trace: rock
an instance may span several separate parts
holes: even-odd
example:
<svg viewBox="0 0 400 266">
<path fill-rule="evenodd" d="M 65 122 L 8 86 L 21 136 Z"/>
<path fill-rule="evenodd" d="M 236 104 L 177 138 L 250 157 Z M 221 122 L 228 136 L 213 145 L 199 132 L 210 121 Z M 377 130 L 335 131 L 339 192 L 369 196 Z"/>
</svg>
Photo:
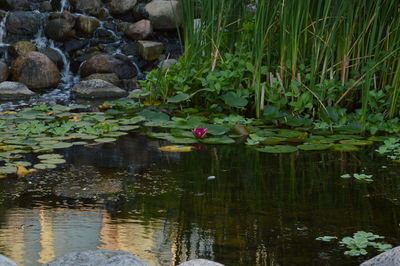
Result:
<svg viewBox="0 0 400 266">
<path fill-rule="evenodd" d="M 17 264 L 10 259 L 2 255 L 0 255 L 0 265 L 5 266 L 17 266 Z"/>
<path fill-rule="evenodd" d="M 147 41 L 138 41 L 138 50 L 139 54 L 144 60 L 149 61 L 153 61 L 157 59 L 160 56 L 164 49 L 164 45 L 163 44 L 159 42 Z"/>
<path fill-rule="evenodd" d="M 21 56 L 12 62 L 11 69 L 12 79 L 15 81 L 21 82 L 28 86 L 31 89 L 45 89 L 55 87 L 57 86 L 60 80 L 60 73 L 56 65 L 45 55 L 39 52 L 30 52 L 26 54 Z"/>
<path fill-rule="evenodd" d="M 85 78 L 85 80 L 87 80 L 100 79 L 108 82 L 116 86 L 120 86 L 121 85 L 121 81 L 116 74 L 112 73 L 94 73 L 96 74 L 92 74 Z"/>
<path fill-rule="evenodd" d="M 96 10 L 102 6 L 102 4 L 101 0 L 70 0 L 71 3 L 77 12 L 86 13 L 90 13 Z"/>
<path fill-rule="evenodd" d="M 153 31 L 152 26 L 150 20 L 143 19 L 135 23 L 127 25 L 129 26 L 125 29 L 125 33 L 130 39 L 137 40 L 141 40 L 146 39 L 151 35 Z"/>
<path fill-rule="evenodd" d="M 4 0 L 0 1 L 0 9 L 7 10 L 21 11 L 30 9 L 30 5 L 29 0 Z"/>
<path fill-rule="evenodd" d="M 8 50 L 9 50 L 9 52 L 13 57 L 17 57 L 25 54 L 32 51 L 36 51 L 37 49 L 37 47 L 32 43 L 28 41 L 19 41 L 10 46 Z"/>
<path fill-rule="evenodd" d="M 69 41 L 65 42 L 64 43 L 64 48 L 67 53 L 70 53 L 78 50 L 83 48 L 89 44 L 91 42 L 88 40 L 82 40 L 70 39 Z"/>
<path fill-rule="evenodd" d="M 52 48 L 47 47 L 39 49 L 39 53 L 40 52 L 44 54 L 52 61 L 57 65 L 58 69 L 62 69 L 64 66 L 63 58 L 61 54 L 56 50 Z"/>
<path fill-rule="evenodd" d="M 89 35 L 93 35 L 93 34 L 100 25 L 100 23 L 96 18 L 87 16 L 79 16 L 78 20 L 77 21 L 77 28 L 82 32 Z"/>
<path fill-rule="evenodd" d="M 132 10 L 135 6 L 137 2 L 137 0 L 111 0 L 110 4 L 109 5 L 109 9 L 111 13 L 112 14 L 116 15 L 120 15 L 125 14 Z"/>
<path fill-rule="evenodd" d="M 39 6 L 39 11 L 44 12 L 51 12 L 52 10 L 52 8 L 51 1 L 43 1 L 45 2 L 41 2 Z"/>
<path fill-rule="evenodd" d="M 167 0 L 163 1 L 152 1 L 144 7 L 145 11 L 148 13 L 148 17 L 152 23 L 153 27 L 156 29 L 165 30 L 170 29 L 174 29 L 181 24 L 182 20 L 182 13 L 181 8 L 178 1 L 172 0 Z"/>
<path fill-rule="evenodd" d="M 45 36 L 49 38 L 58 41 L 62 42 L 67 40 L 72 36 L 74 35 L 73 26 L 68 20 L 62 18 L 58 18 L 56 19 L 50 20 L 46 26 L 45 31 Z"/>
<path fill-rule="evenodd" d="M 39 13 L 33 12 L 17 11 L 9 14 L 6 24 L 6 28 L 8 32 L 14 34 L 19 35 L 32 36 L 36 34 L 39 29 L 41 20 L 41 17 Z"/>
<path fill-rule="evenodd" d="M 135 77 L 137 73 L 134 66 L 123 61 L 115 58 L 113 56 L 106 54 L 100 54 L 92 57 L 83 64 L 80 73 L 82 77 L 86 77 L 92 74 L 97 73 L 115 73 L 119 79 L 129 79 Z"/>
<path fill-rule="evenodd" d="M 95 31 L 95 37 L 99 40 L 96 40 L 102 43 L 109 43 L 114 42 L 117 40 L 117 36 L 111 31 L 107 29 L 99 28 Z"/>
<path fill-rule="evenodd" d="M 194 259 L 180 264 L 177 266 L 224 266 L 224 265 L 219 263 L 208 260 L 202 259 Z"/>
<path fill-rule="evenodd" d="M 0 61 L 0 82 L 2 82 L 8 79 L 9 73 L 9 69 L 6 63 Z"/>
<path fill-rule="evenodd" d="M 160 61 L 159 67 L 166 69 L 169 69 L 171 66 L 172 65 L 178 62 L 177 61 L 176 59 L 166 59 L 164 60 L 161 62 Z"/>
<path fill-rule="evenodd" d="M 74 86 L 72 90 L 73 93 L 76 98 L 119 98 L 127 96 L 128 94 L 126 91 L 106 81 L 99 79 L 88 80 L 82 81 Z"/>
<path fill-rule="evenodd" d="M 389 266 L 400 265 L 400 246 L 399 246 L 378 255 L 366 261 L 359 266 Z"/>
<path fill-rule="evenodd" d="M 15 82 L 5 81 L 0 83 L 0 100 L 19 100 L 28 98 L 34 95 L 35 95 L 35 93 L 28 89 L 28 87 L 22 83 L 18 82 Z M 4 265 L 2 264 L 1 263 L 1 258 L 0 260 L 0 265 Z"/>
<path fill-rule="evenodd" d="M 148 266 L 150 265 L 129 253 L 125 251 L 103 249 L 101 250 L 96 250 L 76 252 L 70 253 L 63 256 L 52 261 L 44 266 L 106 266 L 110 265 L 119 266 Z"/>
</svg>

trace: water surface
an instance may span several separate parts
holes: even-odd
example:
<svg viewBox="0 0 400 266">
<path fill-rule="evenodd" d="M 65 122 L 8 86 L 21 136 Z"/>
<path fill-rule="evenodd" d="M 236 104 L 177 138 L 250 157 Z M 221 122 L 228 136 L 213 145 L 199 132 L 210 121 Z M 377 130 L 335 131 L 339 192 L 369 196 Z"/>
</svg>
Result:
<svg viewBox="0 0 400 266">
<path fill-rule="evenodd" d="M 0 252 L 22 265 L 39 265 L 69 252 L 100 248 L 127 250 L 154 265 L 176 265 L 189 259 L 202 258 L 214 260 L 227 265 L 354 265 L 377 254 L 372 251 L 365 257 L 353 258 L 343 255 L 345 249 L 336 243 L 326 243 L 314 240 L 317 236 L 332 235 L 341 238 L 362 230 L 385 236 L 385 241 L 394 245 L 399 245 L 399 165 L 393 164 L 376 155 L 371 147 L 359 152 L 301 152 L 290 154 L 264 154 L 244 146 L 209 146 L 205 149 L 188 153 L 170 153 L 158 151 L 158 147 L 167 143 L 160 141 L 150 141 L 142 134 L 124 137 L 117 143 L 62 150 L 69 163 L 52 171 L 45 171 L 20 180 L 9 178 L 0 180 Z M 363 173 L 374 175 L 375 180 L 371 185 L 340 178 L 343 173 Z M 208 180 L 208 176 L 216 176 L 214 180 Z"/>
</svg>

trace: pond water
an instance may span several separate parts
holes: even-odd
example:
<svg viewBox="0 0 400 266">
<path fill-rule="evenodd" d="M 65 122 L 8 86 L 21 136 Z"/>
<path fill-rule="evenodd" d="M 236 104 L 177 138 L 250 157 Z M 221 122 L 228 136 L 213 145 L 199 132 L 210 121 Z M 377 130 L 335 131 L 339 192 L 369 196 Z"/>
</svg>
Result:
<svg viewBox="0 0 400 266">
<path fill-rule="evenodd" d="M 339 237 L 349 236 L 358 231 L 367 231 L 384 236 L 386 242 L 395 245 L 400 245 L 399 167 L 376 155 L 371 148 L 356 152 L 301 152 L 290 154 L 274 154 L 260 153 L 248 147 L 236 145 L 226 146 L 209 146 L 205 149 L 187 153 L 171 153 L 158 151 L 158 147 L 167 143 L 160 141 L 148 140 L 145 136 L 138 134 L 123 137 L 116 143 L 62 150 L 68 164 L 51 171 L 44 171 L 21 179 L 9 178 L 0 180 L 0 252 L 22 265 L 38 265 L 70 252 L 98 248 L 120 249 L 129 251 L 153 265 L 175 265 L 190 259 L 203 258 L 214 260 L 227 265 L 354 265 L 375 255 L 372 250 L 366 257 L 354 258 L 342 254 L 346 249 L 336 242 L 328 243 L 315 240 L 319 236 L 329 235 Z M 375 182 L 368 184 L 340 178 L 343 173 L 363 173 L 374 175 Z"/>
</svg>

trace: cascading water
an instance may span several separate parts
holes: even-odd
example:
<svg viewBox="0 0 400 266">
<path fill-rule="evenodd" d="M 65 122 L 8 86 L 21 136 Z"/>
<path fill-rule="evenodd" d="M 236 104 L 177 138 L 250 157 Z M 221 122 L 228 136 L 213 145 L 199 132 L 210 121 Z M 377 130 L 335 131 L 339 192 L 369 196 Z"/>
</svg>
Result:
<svg viewBox="0 0 400 266">
<path fill-rule="evenodd" d="M 4 16 L 0 23 L 0 45 L 4 46 L 4 39 L 6 36 L 6 28 L 5 26 L 7 21 L 8 15 L 8 11 Z"/>
<path fill-rule="evenodd" d="M 60 11 L 61 13 L 66 10 L 69 10 L 70 6 L 69 1 L 67 0 L 61 0 L 60 3 Z"/>
</svg>

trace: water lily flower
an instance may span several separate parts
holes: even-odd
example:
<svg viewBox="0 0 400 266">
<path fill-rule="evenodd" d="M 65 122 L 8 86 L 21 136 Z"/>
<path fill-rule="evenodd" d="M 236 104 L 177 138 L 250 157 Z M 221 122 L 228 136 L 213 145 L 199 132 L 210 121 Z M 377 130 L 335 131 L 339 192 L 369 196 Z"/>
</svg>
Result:
<svg viewBox="0 0 400 266">
<path fill-rule="evenodd" d="M 204 138 L 208 131 L 207 128 L 202 127 L 198 127 L 194 129 L 193 128 L 192 132 L 195 137 L 200 139 Z"/>
</svg>

